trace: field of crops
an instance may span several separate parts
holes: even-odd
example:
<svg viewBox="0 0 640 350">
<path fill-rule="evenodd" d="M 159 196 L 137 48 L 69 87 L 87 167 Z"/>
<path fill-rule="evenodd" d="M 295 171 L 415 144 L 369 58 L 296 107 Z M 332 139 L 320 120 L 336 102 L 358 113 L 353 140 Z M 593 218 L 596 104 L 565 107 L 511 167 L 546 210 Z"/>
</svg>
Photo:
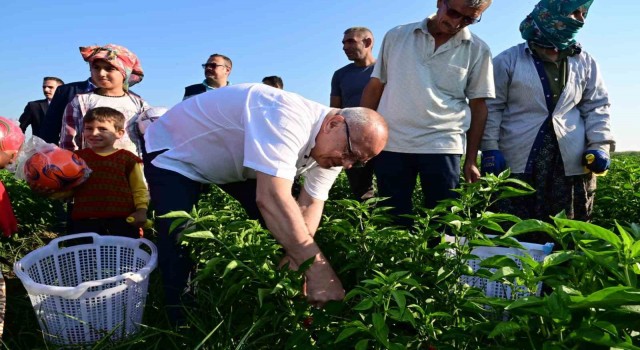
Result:
<svg viewBox="0 0 640 350">
<path fill-rule="evenodd" d="M 332 191 L 316 240 L 334 266 L 348 294 L 343 302 L 329 303 L 323 310 L 309 307 L 301 292 L 303 281 L 300 273 L 277 268 L 283 252 L 269 233 L 256 222 L 247 220 L 238 204 L 216 189 L 203 198 L 196 210 L 172 215 L 188 225 L 182 236 L 200 267 L 193 284 L 195 300 L 185 307 L 189 325 L 173 330 L 165 319 L 159 272 L 152 274 L 141 332 L 122 342 L 112 342 L 107 336 L 93 349 L 610 349 L 640 349 L 640 186 L 640 153 L 616 153 L 607 176 L 599 178 L 593 222 L 587 223 L 568 220 L 562 213 L 544 223 L 491 212 L 492 204 L 501 197 L 528 193 L 528 189 L 505 175 L 488 177 L 475 184 L 464 184 L 459 197 L 416 216 L 416 230 L 406 231 L 392 227 L 385 210 L 373 200 L 363 203 L 348 199 L 347 178 L 341 177 Z M 27 295 L 8 265 L 55 237 L 56 214 L 61 204 L 36 196 L 23 184 L 15 181 L 7 171 L 1 171 L 0 178 L 7 187 L 21 225 L 19 234 L 0 240 L 0 253 L 8 289 L 7 312 L 2 346 L 8 349 L 56 349 L 45 343 Z M 477 246 L 515 246 L 510 238 L 529 232 L 545 232 L 560 244 L 541 262 L 521 256 L 521 268 L 509 257 L 499 255 L 485 260 L 475 273 L 467 266 L 471 248 Z M 459 281 L 462 275 L 488 278 L 505 286 L 521 285 L 520 293 L 506 291 L 511 299 L 492 297 Z M 541 281 L 544 285 L 541 296 L 534 295 Z M 146 231 L 146 238 L 154 239 L 153 231 Z M 454 238 L 450 242 L 444 239 L 445 234 Z"/>
</svg>

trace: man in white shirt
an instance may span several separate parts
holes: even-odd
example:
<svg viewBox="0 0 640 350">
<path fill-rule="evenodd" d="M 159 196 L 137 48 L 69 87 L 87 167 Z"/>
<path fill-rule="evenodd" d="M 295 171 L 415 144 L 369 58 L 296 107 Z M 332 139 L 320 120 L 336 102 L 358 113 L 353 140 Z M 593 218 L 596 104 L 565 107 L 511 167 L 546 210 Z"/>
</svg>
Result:
<svg viewBox="0 0 640 350">
<path fill-rule="evenodd" d="M 340 281 L 315 242 L 313 237 L 320 221 L 324 203 L 335 179 L 343 167 L 347 169 L 369 160 L 381 151 L 387 141 L 387 124 L 377 112 L 364 108 L 333 109 L 303 98 L 296 94 L 260 84 L 241 84 L 205 93 L 186 100 L 171 109 L 148 128 L 145 137 L 146 148 L 145 171 L 156 215 L 179 210 L 189 210 L 196 204 L 204 184 L 215 184 L 238 200 L 252 219 L 264 219 L 267 227 L 286 251 L 290 264 L 294 268 L 314 256 L 315 261 L 307 271 L 307 300 L 318 307 L 330 300 L 341 300 L 345 295 Z M 159 262 L 164 278 L 168 305 L 177 305 L 193 264 L 175 241 L 176 235 L 168 236 L 169 220 L 159 219 L 157 223 L 159 238 Z M 296 175 L 305 176 L 304 187 L 296 200 L 291 194 L 292 183 Z"/>
<path fill-rule="evenodd" d="M 384 204 L 395 208 L 390 212 L 398 216 L 395 223 L 411 228 L 413 221 L 405 215 L 413 213 L 412 195 L 419 175 L 423 196 L 423 205 L 427 208 L 435 207 L 438 201 L 457 196 L 452 190 L 459 185 L 461 155 L 466 154 L 463 168 L 466 181 L 475 182 L 481 176 L 476 164 L 477 153 L 487 116 L 486 100 L 495 97 L 492 75 L 491 53 L 487 44 L 469 30 L 468 26 L 480 22 L 482 14 L 491 5 L 491 0 L 438 0 L 436 13 L 419 22 L 398 26 L 387 32 L 370 80 L 362 94 L 361 106 L 375 109 L 386 118 L 390 128 L 388 144 L 374 162 L 379 196 L 390 198 Z"/>
</svg>

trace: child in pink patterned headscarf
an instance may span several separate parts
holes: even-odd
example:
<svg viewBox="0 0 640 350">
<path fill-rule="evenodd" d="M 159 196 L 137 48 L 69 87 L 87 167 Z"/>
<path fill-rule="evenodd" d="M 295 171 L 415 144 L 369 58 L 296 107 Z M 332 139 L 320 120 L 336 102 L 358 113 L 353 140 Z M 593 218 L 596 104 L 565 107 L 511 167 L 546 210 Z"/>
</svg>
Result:
<svg viewBox="0 0 640 350">
<path fill-rule="evenodd" d="M 135 54 L 126 48 L 115 44 L 108 44 L 103 46 L 96 46 L 80 47 L 80 52 L 84 60 L 89 63 L 92 82 L 97 86 L 94 91 L 77 95 L 67 106 L 63 118 L 63 126 L 61 132 L 60 147 L 69 150 L 83 149 L 85 145 L 82 135 L 83 124 L 82 120 L 87 111 L 96 107 L 109 107 L 117 110 L 124 114 L 127 123 L 136 115 L 149 108 L 148 104 L 137 95 L 130 92 L 129 88 L 142 80 L 144 74 L 138 58 Z M 123 138 L 117 141 L 115 147 L 119 149 L 126 149 L 136 154 L 142 154 L 137 148 L 136 143 L 131 140 L 127 133 Z"/>
<path fill-rule="evenodd" d="M 123 88 L 126 92 L 129 88 L 142 80 L 144 75 L 140 62 L 136 55 L 124 47 L 113 44 L 108 44 L 104 46 L 96 46 L 80 47 L 80 52 L 84 60 L 90 64 L 97 60 L 103 60 L 118 70 L 124 76 L 124 83 Z"/>
</svg>

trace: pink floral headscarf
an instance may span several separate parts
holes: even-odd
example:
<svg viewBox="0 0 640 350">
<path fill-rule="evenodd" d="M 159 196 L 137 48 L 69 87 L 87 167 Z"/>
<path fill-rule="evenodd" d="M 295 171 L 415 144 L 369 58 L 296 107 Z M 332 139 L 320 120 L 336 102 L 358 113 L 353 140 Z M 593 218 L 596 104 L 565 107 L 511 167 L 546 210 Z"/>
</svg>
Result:
<svg viewBox="0 0 640 350">
<path fill-rule="evenodd" d="M 125 47 L 113 44 L 108 44 L 104 46 L 95 46 L 79 47 L 83 60 L 91 64 L 95 59 L 101 59 L 108 62 L 122 73 L 124 77 L 124 90 L 128 91 L 129 88 L 142 80 L 144 75 L 140 62 L 136 55 L 126 48 Z"/>
</svg>

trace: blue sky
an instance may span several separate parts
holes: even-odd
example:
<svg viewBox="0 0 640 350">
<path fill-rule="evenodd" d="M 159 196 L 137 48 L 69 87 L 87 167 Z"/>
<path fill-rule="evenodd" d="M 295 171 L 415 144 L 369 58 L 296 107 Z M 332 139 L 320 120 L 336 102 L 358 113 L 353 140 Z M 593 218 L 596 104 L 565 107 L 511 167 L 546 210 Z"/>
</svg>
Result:
<svg viewBox="0 0 640 350">
<path fill-rule="evenodd" d="M 350 26 L 368 26 L 376 38 L 375 55 L 386 31 L 394 26 L 421 20 L 436 10 L 436 0 L 423 1 L 414 0 L 392 1 L 385 0 L 353 1 L 300 0 L 246 1 L 132 1 L 4 0 L 0 6 L 0 114 L 17 120 L 28 100 L 42 99 L 41 80 L 45 76 L 57 76 L 68 82 L 83 80 L 89 77 L 88 67 L 78 53 L 78 46 L 112 43 L 127 46 L 140 57 L 146 78 L 133 89 L 154 106 L 172 106 L 180 101 L 185 87 L 204 79 L 201 65 L 211 53 L 221 53 L 230 57 L 234 64 L 230 79 L 232 83 L 258 82 L 266 75 L 280 75 L 284 80 L 286 89 L 325 104 L 329 104 L 330 82 L 333 71 L 348 63 L 341 49 L 342 32 Z M 612 104 L 612 124 L 619 150 L 640 150 L 640 123 L 636 118 L 635 93 L 640 92 L 640 71 L 638 59 L 637 15 L 640 11 L 640 0 L 596 0 L 578 39 L 600 64 Z M 532 9 L 537 0 L 495 0 L 480 23 L 470 28 L 489 44 L 494 55 L 520 42 L 519 23 Z"/>
</svg>

